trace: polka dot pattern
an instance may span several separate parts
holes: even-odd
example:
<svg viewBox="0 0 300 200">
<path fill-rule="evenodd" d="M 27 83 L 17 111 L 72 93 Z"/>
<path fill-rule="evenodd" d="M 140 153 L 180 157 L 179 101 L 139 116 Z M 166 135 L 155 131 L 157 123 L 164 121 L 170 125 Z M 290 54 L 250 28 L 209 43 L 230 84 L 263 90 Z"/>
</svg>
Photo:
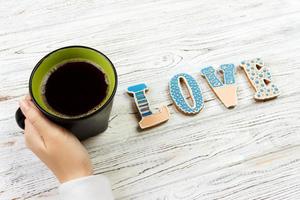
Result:
<svg viewBox="0 0 300 200">
<path fill-rule="evenodd" d="M 211 66 L 204 68 L 201 71 L 202 75 L 205 77 L 209 84 L 212 88 L 224 86 L 225 83 L 226 84 L 235 84 L 235 66 L 232 64 L 224 64 L 220 66 L 222 73 L 223 71 L 224 76 L 224 85 L 220 80 L 216 75 L 216 70 Z"/>
<path fill-rule="evenodd" d="M 171 97 L 177 108 L 184 113 L 189 114 L 195 114 L 199 112 L 203 107 L 204 103 L 202 93 L 200 88 L 198 84 L 194 78 L 188 74 L 184 73 L 180 73 L 172 77 L 169 84 Z M 180 80 L 183 80 L 189 90 L 189 92 L 193 101 L 193 107 L 190 105 L 188 103 L 183 95 L 180 83 Z"/>
<path fill-rule="evenodd" d="M 224 84 L 235 84 L 235 68 L 234 64 L 222 64 L 220 67 L 223 72 L 224 76 Z"/>
<path fill-rule="evenodd" d="M 201 70 L 202 75 L 206 78 L 211 87 L 218 87 L 223 86 L 223 83 L 216 77 L 215 73 L 215 69 L 211 66 L 204 68 Z"/>
<path fill-rule="evenodd" d="M 272 81 L 272 76 L 269 68 L 265 67 L 263 60 L 259 58 L 254 59 L 246 61 L 242 61 L 240 65 L 242 68 L 246 73 L 248 78 L 255 89 L 256 93 L 255 92 L 254 98 L 260 100 L 264 100 L 273 98 L 279 95 L 280 92 L 278 88 Z"/>
</svg>

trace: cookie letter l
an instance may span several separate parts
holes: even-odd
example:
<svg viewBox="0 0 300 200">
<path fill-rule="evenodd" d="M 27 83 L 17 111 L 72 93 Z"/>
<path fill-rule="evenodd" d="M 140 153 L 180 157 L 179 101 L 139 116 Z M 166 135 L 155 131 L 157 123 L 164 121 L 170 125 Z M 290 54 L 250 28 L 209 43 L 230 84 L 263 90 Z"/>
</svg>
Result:
<svg viewBox="0 0 300 200">
<path fill-rule="evenodd" d="M 259 58 L 251 60 L 241 62 L 240 67 L 244 70 L 246 74 L 248 79 L 255 90 L 256 92 L 254 96 L 255 101 L 256 100 L 267 100 L 272 99 L 278 96 L 280 92 L 279 91 L 278 87 L 272 82 L 272 78 L 271 74 L 270 69 L 265 66 L 263 60 Z"/>
<path fill-rule="evenodd" d="M 167 106 L 163 106 L 158 113 L 152 113 L 149 103 L 145 95 L 145 93 L 148 89 L 147 85 L 145 83 L 141 83 L 133 86 L 128 87 L 127 92 L 133 95 L 136 105 L 142 118 L 140 122 L 139 123 L 140 127 L 143 129 L 155 126 L 164 122 L 168 120 L 170 116 Z"/>
<path fill-rule="evenodd" d="M 235 107 L 237 104 L 237 87 L 235 83 L 235 66 L 232 64 L 224 64 L 220 66 L 220 71 L 223 73 L 224 77 L 224 84 L 216 75 L 216 70 L 212 67 L 210 66 L 202 69 L 201 72 L 208 82 L 209 85 L 220 100 L 227 108 Z"/>
<path fill-rule="evenodd" d="M 170 93 L 171 97 L 177 108 L 181 111 L 186 114 L 197 114 L 203 107 L 204 103 L 201 90 L 196 81 L 193 77 L 188 74 L 184 73 L 182 73 L 175 75 L 170 81 L 169 85 Z M 188 104 L 188 103 L 183 95 L 182 89 L 180 83 L 182 80 L 188 89 L 193 102 L 192 106 Z"/>
</svg>

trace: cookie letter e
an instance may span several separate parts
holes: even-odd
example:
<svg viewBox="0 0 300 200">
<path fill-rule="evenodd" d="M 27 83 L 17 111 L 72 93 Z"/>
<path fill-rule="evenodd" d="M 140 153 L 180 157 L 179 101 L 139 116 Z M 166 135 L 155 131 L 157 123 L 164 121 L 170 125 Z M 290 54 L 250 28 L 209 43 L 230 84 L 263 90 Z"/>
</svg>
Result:
<svg viewBox="0 0 300 200">
<path fill-rule="evenodd" d="M 237 104 L 237 88 L 235 78 L 235 66 L 232 64 L 224 64 L 220 66 L 220 72 L 222 72 L 224 76 L 224 84 L 216 75 L 216 70 L 211 66 L 201 69 L 202 77 L 203 75 L 206 79 L 209 85 L 220 100 L 227 108 L 231 108 L 236 106 Z"/>
<path fill-rule="evenodd" d="M 135 102 L 136 105 L 142 118 L 140 122 L 139 121 L 140 128 L 144 129 L 152 127 L 162 123 L 168 120 L 170 116 L 167 106 L 163 106 L 158 113 L 152 113 L 149 103 L 146 97 L 145 93 L 148 89 L 147 85 L 145 83 L 141 83 L 133 86 L 128 87 L 127 92 L 133 95 Z"/>
<path fill-rule="evenodd" d="M 200 111 L 203 107 L 204 103 L 201 90 L 198 84 L 194 78 L 188 74 L 184 73 L 180 73 L 172 77 L 169 84 L 170 93 L 171 97 L 177 108 L 185 114 L 196 114 L 200 112 Z M 183 94 L 181 85 L 181 81 L 185 84 L 189 91 L 189 93 L 192 99 L 193 105 L 189 105 L 185 98 Z"/>
<path fill-rule="evenodd" d="M 259 58 L 256 59 L 244 61 L 241 62 L 240 67 L 244 70 L 246 74 L 248 79 L 255 90 L 256 92 L 254 96 L 255 101 L 256 100 L 267 100 L 272 99 L 278 96 L 280 92 L 279 91 L 278 87 L 273 83 L 271 74 L 270 69 L 265 66 L 263 60 Z"/>
</svg>

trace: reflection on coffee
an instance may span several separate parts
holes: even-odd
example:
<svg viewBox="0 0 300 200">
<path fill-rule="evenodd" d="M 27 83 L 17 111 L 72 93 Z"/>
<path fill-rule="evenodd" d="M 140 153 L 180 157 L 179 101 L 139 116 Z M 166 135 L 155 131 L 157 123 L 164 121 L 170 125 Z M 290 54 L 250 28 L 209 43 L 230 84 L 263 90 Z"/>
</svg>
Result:
<svg viewBox="0 0 300 200">
<path fill-rule="evenodd" d="M 100 68 L 93 64 L 88 62 L 82 61 L 70 61 L 58 66 L 55 70 L 51 72 L 45 80 L 43 88 L 44 92 L 44 96 L 45 100 L 48 105 L 54 112 L 64 116 L 72 117 L 84 115 L 89 113 L 97 109 L 105 98 L 107 94 L 108 89 L 108 85 L 106 79 L 106 75 L 102 72 Z"/>
</svg>

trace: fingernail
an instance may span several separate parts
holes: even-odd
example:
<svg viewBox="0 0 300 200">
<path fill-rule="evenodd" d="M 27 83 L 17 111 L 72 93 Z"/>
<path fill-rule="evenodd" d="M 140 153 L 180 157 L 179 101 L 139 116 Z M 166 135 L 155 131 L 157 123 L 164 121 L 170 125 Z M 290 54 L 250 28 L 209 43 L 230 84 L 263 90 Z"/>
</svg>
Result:
<svg viewBox="0 0 300 200">
<path fill-rule="evenodd" d="M 27 100 L 23 99 L 24 100 L 20 100 L 19 104 L 20 106 L 21 111 L 22 109 L 23 115 L 30 107 L 29 102 L 28 104 Z"/>
</svg>

